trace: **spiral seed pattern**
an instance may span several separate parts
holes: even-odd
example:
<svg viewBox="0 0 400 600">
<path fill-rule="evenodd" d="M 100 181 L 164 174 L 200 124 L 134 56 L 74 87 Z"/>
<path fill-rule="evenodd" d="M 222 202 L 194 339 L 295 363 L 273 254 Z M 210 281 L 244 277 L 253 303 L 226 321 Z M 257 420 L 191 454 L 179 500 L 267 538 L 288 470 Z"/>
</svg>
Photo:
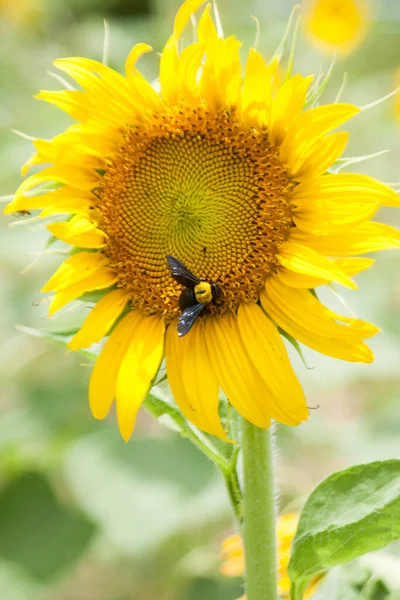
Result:
<svg viewBox="0 0 400 600">
<path fill-rule="evenodd" d="M 267 133 L 244 128 L 232 111 L 222 110 L 212 114 L 205 108 L 191 109 L 181 106 L 164 113 L 152 115 L 148 123 L 126 129 L 122 144 L 106 170 L 101 187 L 97 190 L 102 228 L 110 237 L 105 251 L 119 275 L 119 284 L 132 293 L 132 305 L 150 314 L 162 313 L 167 322 L 179 314 L 177 302 L 182 288 L 172 278 L 166 263 L 166 255 L 170 254 L 183 262 L 195 275 L 217 283 L 223 292 L 218 304 L 209 308 L 219 314 L 236 309 L 241 301 L 257 301 L 260 290 L 266 279 L 277 267 L 276 255 L 281 244 L 287 239 L 292 220 L 288 198 L 294 186 L 279 158 L 278 151 L 269 143 Z"/>
</svg>

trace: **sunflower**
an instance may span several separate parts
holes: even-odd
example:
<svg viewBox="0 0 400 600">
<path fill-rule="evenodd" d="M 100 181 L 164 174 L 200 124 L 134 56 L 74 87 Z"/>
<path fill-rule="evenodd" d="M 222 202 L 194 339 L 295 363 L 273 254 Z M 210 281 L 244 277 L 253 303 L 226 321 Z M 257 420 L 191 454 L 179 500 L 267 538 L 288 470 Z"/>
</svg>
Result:
<svg viewBox="0 0 400 600">
<path fill-rule="evenodd" d="M 356 48 L 361 42 L 365 36 L 368 30 L 370 17 L 370 2 L 367 0 L 306 0 L 305 5 L 305 30 L 311 39 L 323 49 L 331 53 L 334 46 L 340 54 L 347 54 Z"/>
<path fill-rule="evenodd" d="M 130 438 L 139 408 L 165 358 L 170 389 L 184 416 L 204 431 L 226 439 L 219 415 L 220 388 L 240 415 L 260 427 L 268 427 L 272 419 L 291 426 L 309 418 L 305 397 L 289 360 L 281 333 L 320 352 L 347 361 L 371 362 L 374 356 L 363 340 L 378 332 L 372 324 L 335 313 L 320 302 L 313 288 L 333 282 L 355 289 L 351 276 L 369 267 L 373 261 L 356 255 L 400 245 L 399 232 L 388 226 L 370 221 L 380 205 L 398 206 L 396 192 L 366 175 L 332 173 L 328 171 L 345 149 L 348 133 L 331 132 L 361 111 L 351 103 L 309 107 L 313 76 L 293 75 L 277 88 L 278 55 L 268 62 L 252 47 L 243 72 L 239 54 L 241 43 L 234 37 L 224 38 L 215 26 L 207 4 L 198 22 L 196 40 L 182 49 L 182 32 L 205 0 L 185 0 L 176 16 L 173 32 L 162 51 L 158 90 L 147 82 L 136 67 L 138 59 L 152 48 L 145 44 L 135 45 L 125 63 L 125 76 L 94 60 L 79 58 L 56 59 L 55 66 L 76 80 L 81 90 L 43 91 L 36 96 L 66 111 L 77 122 L 52 140 L 35 139 L 36 152 L 23 168 L 23 175 L 33 165 L 49 165 L 23 181 L 5 212 L 42 209 L 42 216 L 56 218 L 47 228 L 55 238 L 72 246 L 71 253 L 41 290 L 54 293 L 49 310 L 50 315 L 89 292 L 98 291 L 98 300 L 79 332 L 68 342 L 72 351 L 86 348 L 108 336 L 94 367 L 89 386 L 89 401 L 94 417 L 104 419 L 116 398 L 117 419 L 124 440 Z M 176 330 L 182 287 L 172 276 L 165 257 L 175 256 L 197 277 L 217 284 L 221 293 L 216 303 L 209 303 L 188 334 L 179 338 Z M 45 193 L 46 184 L 57 186 Z"/>
<path fill-rule="evenodd" d="M 293 538 L 296 532 L 299 519 L 298 513 L 288 513 L 278 517 L 276 530 L 277 538 L 278 560 L 278 587 L 279 597 L 283 600 L 290 600 L 290 589 L 291 585 L 288 573 L 288 567 L 290 559 L 290 551 Z M 238 535 L 232 535 L 223 540 L 221 547 L 221 551 L 222 563 L 220 569 L 221 574 L 227 577 L 243 577 L 245 568 L 244 552 L 242 538 Z M 304 596 L 305 599 L 309 598 L 315 591 L 321 578 L 319 575 L 309 586 Z M 246 596 L 242 596 L 239 600 L 246 600 Z"/>
<path fill-rule="evenodd" d="M 16 25 L 31 24 L 37 20 L 42 12 L 42 2 L 39 0 L 19 0 L 18 2 L 14 2 L 11 0 L 0 0 L 0 19 L 6 19 Z"/>
</svg>

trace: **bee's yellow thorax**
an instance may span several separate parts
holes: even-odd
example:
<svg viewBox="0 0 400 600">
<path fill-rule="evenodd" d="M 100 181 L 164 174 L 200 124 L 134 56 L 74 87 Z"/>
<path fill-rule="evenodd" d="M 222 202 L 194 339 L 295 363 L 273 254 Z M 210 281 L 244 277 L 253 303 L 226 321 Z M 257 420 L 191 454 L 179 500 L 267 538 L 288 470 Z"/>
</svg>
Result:
<svg viewBox="0 0 400 600">
<path fill-rule="evenodd" d="M 201 282 L 194 287 L 194 291 L 195 297 L 198 303 L 203 304 L 209 304 L 212 300 L 212 288 L 210 283 L 206 282 Z"/>
</svg>

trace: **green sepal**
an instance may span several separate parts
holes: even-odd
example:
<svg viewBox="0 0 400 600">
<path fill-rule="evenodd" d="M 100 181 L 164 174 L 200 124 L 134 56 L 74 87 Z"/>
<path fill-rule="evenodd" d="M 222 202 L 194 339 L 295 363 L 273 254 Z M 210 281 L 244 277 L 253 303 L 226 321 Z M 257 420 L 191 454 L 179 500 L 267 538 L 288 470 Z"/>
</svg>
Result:
<svg viewBox="0 0 400 600">
<path fill-rule="evenodd" d="M 271 59 L 277 58 L 280 63 L 280 61 L 285 51 L 286 46 L 290 33 L 296 12 L 300 9 L 299 5 L 296 5 L 292 10 L 285 30 L 280 42 L 277 48 L 273 54 Z"/>
<path fill-rule="evenodd" d="M 40 330 L 32 328 L 22 325 L 15 325 L 16 329 L 21 332 L 29 335 L 33 337 L 40 338 L 52 341 L 61 346 L 65 348 L 67 344 L 75 333 L 79 331 L 80 327 L 74 328 L 70 328 L 65 330 L 53 331 Z M 82 348 L 79 352 L 89 359 L 94 361 L 97 359 L 97 355 Z"/>
<path fill-rule="evenodd" d="M 46 241 L 43 246 L 43 250 L 45 250 L 52 246 L 54 243 L 58 241 L 58 239 L 53 235 L 51 235 Z"/>
<path fill-rule="evenodd" d="M 293 68 L 295 55 L 296 44 L 297 38 L 301 17 L 299 16 L 296 21 L 293 32 L 292 39 L 291 47 L 286 70 L 285 81 L 286 81 L 292 77 Z"/>
<path fill-rule="evenodd" d="M 332 75 L 336 60 L 337 53 L 335 49 L 328 71 L 325 76 L 322 76 L 322 78 L 317 78 L 310 90 L 305 101 L 304 110 L 307 110 L 316 106 L 327 87 Z"/>
<path fill-rule="evenodd" d="M 337 159 L 335 163 L 328 169 L 328 173 L 332 173 L 335 174 L 340 172 L 340 171 L 348 166 L 364 162 L 388 153 L 390 150 L 384 150 L 371 154 L 362 156 L 354 157 L 345 157 Z"/>
<path fill-rule="evenodd" d="M 95 304 L 105 296 L 112 291 L 115 286 L 112 286 L 107 288 L 90 292 L 87 292 L 77 299 L 78 300 L 84 303 L 91 303 Z"/>
<path fill-rule="evenodd" d="M 302 350 L 297 340 L 292 336 L 285 331 L 280 327 L 278 327 L 278 330 L 281 335 L 290 342 L 290 343 L 294 348 L 299 356 L 302 362 L 306 369 L 311 370 L 315 367 L 310 367 L 308 366 L 306 361 Z"/>
</svg>

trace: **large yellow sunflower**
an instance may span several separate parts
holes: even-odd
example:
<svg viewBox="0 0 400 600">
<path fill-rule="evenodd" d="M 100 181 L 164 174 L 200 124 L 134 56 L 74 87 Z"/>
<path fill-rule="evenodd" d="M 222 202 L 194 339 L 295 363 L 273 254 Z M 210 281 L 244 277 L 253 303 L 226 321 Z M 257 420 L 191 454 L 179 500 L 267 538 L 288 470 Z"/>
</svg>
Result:
<svg viewBox="0 0 400 600">
<path fill-rule="evenodd" d="M 123 439 L 130 437 L 138 410 L 165 356 L 170 387 L 181 410 L 197 427 L 224 439 L 226 435 L 218 415 L 220 388 L 240 414 L 259 427 L 268 427 L 272 419 L 293 426 L 309 417 L 304 394 L 292 368 L 281 335 L 281 331 L 320 352 L 347 361 L 372 362 L 372 353 L 363 340 L 378 332 L 372 324 L 335 313 L 321 304 L 312 289 L 332 281 L 354 289 L 351 276 L 369 267 L 373 260 L 353 256 L 400 245 L 399 232 L 388 226 L 370 221 L 380 205 L 398 206 L 398 196 L 384 184 L 364 175 L 326 173 L 346 148 L 347 132 L 331 132 L 361 111 L 355 105 L 341 104 L 304 108 L 314 78 L 294 75 L 277 88 L 278 56 L 269 61 L 251 47 L 243 72 L 239 55 L 241 44 L 235 37 L 222 38 L 214 25 L 208 4 L 197 23 L 197 40 L 182 49 L 182 31 L 205 0 L 186 0 L 177 13 L 172 34 L 161 54 L 159 92 L 137 71 L 137 59 L 152 48 L 142 43 L 135 46 L 127 58 L 124 76 L 101 63 L 83 57 L 55 60 L 55 65 L 78 82 L 80 90 L 42 91 L 36 96 L 68 112 L 77 123 L 52 140 L 35 139 L 36 153 L 23 168 L 24 174 L 31 165 L 51 164 L 23 181 L 5 212 L 43 209 L 43 216 L 59 216 L 48 228 L 54 237 L 73 246 L 71 254 L 42 289 L 53 293 L 50 314 L 90 291 L 101 290 L 105 292 L 69 345 L 72 350 L 86 348 L 110 334 L 93 369 L 88 395 L 94 417 L 105 418 L 115 398 L 118 420 Z M 180 312 L 178 300 L 183 288 L 172 276 L 165 257 L 175 256 L 197 276 L 220 286 L 218 302 L 208 304 L 188 334 L 179 339 L 176 326 Z M 56 182 L 58 189 L 43 194 L 43 183 Z"/>
</svg>

